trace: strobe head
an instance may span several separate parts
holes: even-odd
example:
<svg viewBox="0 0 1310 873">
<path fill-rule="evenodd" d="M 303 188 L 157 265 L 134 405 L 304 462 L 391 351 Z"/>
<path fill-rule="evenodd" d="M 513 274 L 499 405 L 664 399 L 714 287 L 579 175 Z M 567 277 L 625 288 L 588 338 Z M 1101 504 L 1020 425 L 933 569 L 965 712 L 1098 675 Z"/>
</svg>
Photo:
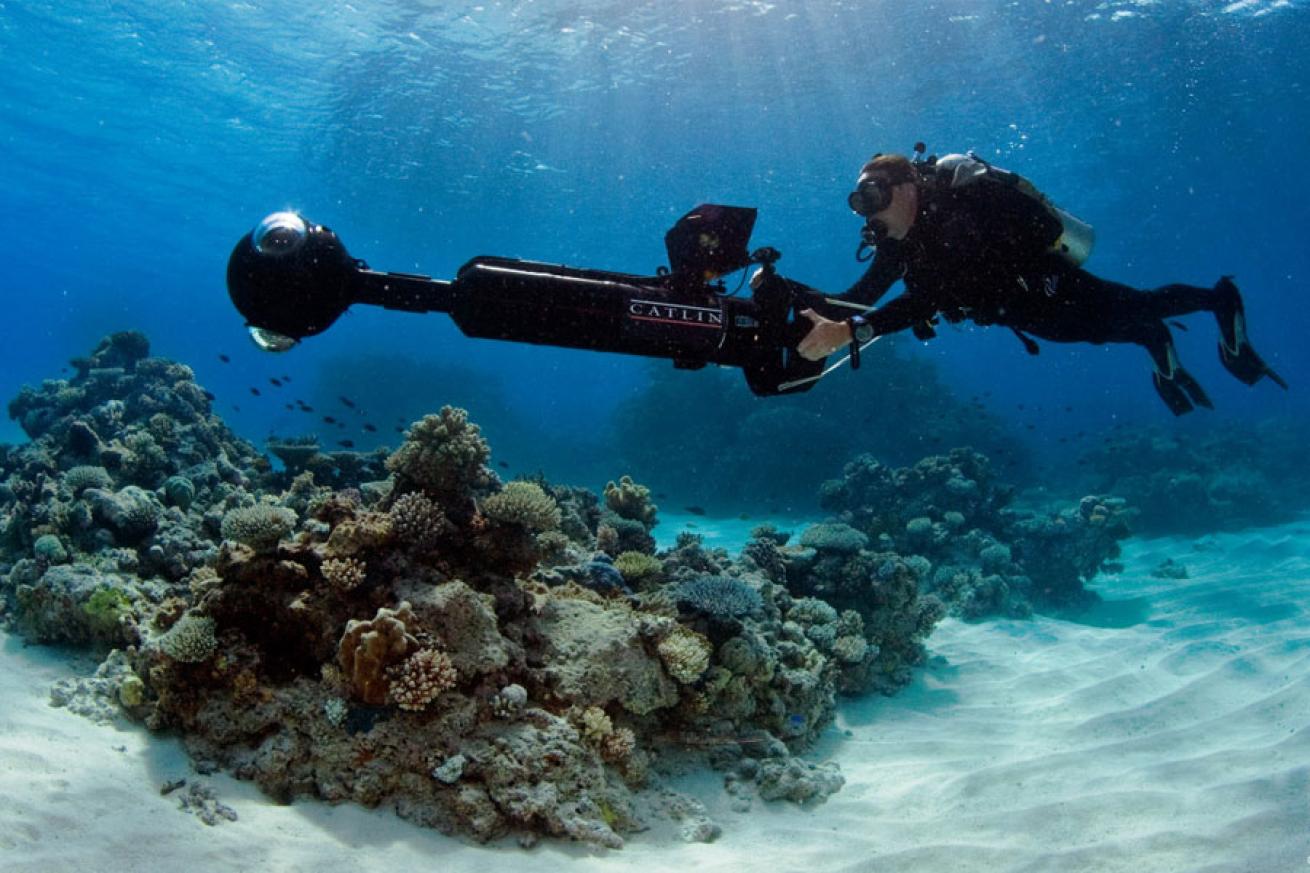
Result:
<svg viewBox="0 0 1310 873">
<path fill-rule="evenodd" d="M 353 287 L 359 267 L 332 230 L 313 224 L 292 211 L 270 214 L 238 242 L 229 259 L 227 281 L 231 301 L 246 320 L 253 340 L 265 351 L 286 351 L 300 340 L 326 330 L 353 302 Z"/>
</svg>

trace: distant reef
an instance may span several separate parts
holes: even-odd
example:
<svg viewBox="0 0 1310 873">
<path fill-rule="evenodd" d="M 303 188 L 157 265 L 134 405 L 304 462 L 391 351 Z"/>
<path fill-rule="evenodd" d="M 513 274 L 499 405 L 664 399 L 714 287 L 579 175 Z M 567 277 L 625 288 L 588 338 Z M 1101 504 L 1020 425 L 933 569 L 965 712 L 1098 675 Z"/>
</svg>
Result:
<svg viewBox="0 0 1310 873">
<path fill-rule="evenodd" d="M 1196 535 L 1229 529 L 1287 523 L 1310 508 L 1310 464 L 1305 463 L 1306 446 L 1310 444 L 1310 422 L 1287 417 L 1249 423 L 1229 423 L 1186 432 L 1150 427 L 1118 428 L 1073 468 L 1083 473 L 1075 485 L 1124 497 L 1135 508 L 1134 532 L 1149 535 L 1182 534 Z"/>
<path fill-rule="evenodd" d="M 55 701 L 97 719 L 128 718 L 181 735 L 201 772 L 221 766 L 284 802 L 300 796 L 389 807 L 410 821 L 483 841 L 515 834 L 526 846 L 546 835 L 614 848 L 655 816 L 673 820 L 686 840 L 712 840 L 719 830 L 699 802 L 663 787 L 664 775 L 700 765 L 720 769 L 738 810 L 763 801 L 820 802 L 844 783 L 838 766 L 802 757 L 832 721 L 839 694 L 895 693 L 927 657 L 923 641 L 948 610 L 969 619 L 1086 604 L 1085 582 L 1114 555 L 1124 533 L 1122 504 L 1097 497 L 1047 517 L 1014 513 L 985 456 L 963 449 L 895 469 L 861 455 L 821 491 L 831 519 L 793 535 L 762 526 L 736 558 L 684 532 L 671 549 L 656 551 L 657 508 L 647 487 L 620 475 L 599 494 L 534 478 L 503 482 L 490 466 L 491 448 L 463 410 L 448 406 L 411 424 L 396 451 L 324 452 L 313 439 L 272 440 L 273 462 L 223 424 L 186 365 L 151 357 L 145 336 L 120 332 L 74 362 L 75 376 L 25 388 L 8 406 L 31 442 L 0 448 L 0 618 L 29 641 L 89 647 L 104 657 L 96 674 L 56 689 Z"/>
</svg>

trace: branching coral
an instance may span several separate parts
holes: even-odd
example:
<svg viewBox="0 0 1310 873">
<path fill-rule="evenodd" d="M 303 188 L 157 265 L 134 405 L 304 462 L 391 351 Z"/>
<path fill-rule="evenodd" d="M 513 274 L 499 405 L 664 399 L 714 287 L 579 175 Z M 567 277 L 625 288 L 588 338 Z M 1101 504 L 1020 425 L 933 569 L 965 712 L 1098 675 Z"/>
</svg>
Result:
<svg viewBox="0 0 1310 873">
<path fill-rule="evenodd" d="M 478 426 L 469 422 L 467 411 L 445 405 L 436 415 L 428 415 L 411 426 L 402 445 L 386 462 L 387 469 L 396 475 L 396 489 L 401 493 L 420 490 L 440 499 L 459 502 L 490 486 L 494 480 L 493 474 L 484 466 L 490 455 L 489 447 Z"/>
<path fill-rule="evenodd" d="M 323 561 L 321 567 L 321 572 L 324 578 L 333 588 L 343 592 L 352 590 L 366 580 L 367 567 L 366 562 L 356 558 L 329 558 Z"/>
<path fill-rule="evenodd" d="M 690 612 L 722 620 L 740 619 L 756 613 L 763 605 L 760 593 L 741 579 L 729 576 L 699 576 L 683 581 L 674 588 L 673 593 L 680 608 Z"/>
<path fill-rule="evenodd" d="M 629 476 L 623 475 L 617 483 L 609 481 L 604 488 L 605 505 L 619 517 L 639 522 L 648 530 L 656 525 L 657 506 L 650 500 L 650 490 L 646 487 L 638 484 Z"/>
<path fill-rule="evenodd" d="M 218 646 L 215 634 L 215 623 L 213 619 L 188 612 L 181 617 L 169 630 L 158 639 L 159 650 L 173 660 L 186 663 L 198 663 L 206 660 L 214 654 Z"/>
<path fill-rule="evenodd" d="M 410 711 L 422 711 L 438 696 L 456 685 L 458 676 L 450 657 L 446 653 L 430 648 L 423 648 L 413 653 L 402 663 L 389 671 L 391 699 L 402 709 Z"/>
<path fill-rule="evenodd" d="M 401 542 L 408 544 L 421 551 L 430 550 L 450 525 L 438 504 L 420 492 L 410 492 L 399 496 L 391 505 L 389 512 L 392 530 Z"/>
<path fill-rule="evenodd" d="M 658 643 L 657 650 L 666 668 L 674 679 L 683 684 L 691 684 L 699 680 L 708 668 L 713 650 L 711 643 L 704 636 L 678 624 L 672 632 Z"/>
<path fill-rule="evenodd" d="M 482 504 L 483 514 L 498 522 L 520 526 L 534 532 L 540 532 L 557 529 L 560 523 L 561 515 L 558 505 L 554 499 L 535 483 L 526 481 L 512 481 L 501 491 L 487 498 Z"/>
<path fill-rule="evenodd" d="M 220 525 L 223 538 L 248 546 L 257 552 L 268 552 L 276 548 L 279 541 L 290 534 L 294 530 L 297 520 L 295 513 L 289 509 L 268 504 L 258 504 L 253 506 L 236 508 L 225 514 Z"/>
</svg>

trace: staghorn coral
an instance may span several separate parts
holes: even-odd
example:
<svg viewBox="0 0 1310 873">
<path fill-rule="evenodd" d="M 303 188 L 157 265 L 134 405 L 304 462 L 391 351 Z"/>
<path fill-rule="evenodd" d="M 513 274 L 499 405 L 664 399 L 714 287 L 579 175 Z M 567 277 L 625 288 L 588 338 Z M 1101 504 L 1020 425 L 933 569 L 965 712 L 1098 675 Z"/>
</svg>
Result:
<svg viewBox="0 0 1310 873">
<path fill-rule="evenodd" d="M 349 620 L 338 647 L 338 663 L 353 694 L 365 703 L 379 705 L 387 704 L 390 685 L 387 670 L 400 662 L 418 647 L 418 641 L 408 630 L 417 626 L 417 621 L 408 602 L 401 602 L 396 609 L 380 608 L 372 620 Z"/>
<path fill-rule="evenodd" d="M 228 511 L 222 518 L 221 531 L 223 538 L 245 545 L 260 553 L 274 550 L 280 541 L 294 530 L 297 520 L 295 513 L 289 509 L 264 503 L 241 507 Z"/>
<path fill-rule="evenodd" d="M 402 445 L 386 460 L 386 468 L 396 476 L 397 492 L 423 491 L 444 503 L 459 504 L 491 486 L 495 480 L 493 475 L 485 466 L 490 450 L 477 425 L 468 422 L 468 413 L 462 409 L 444 406 L 437 415 L 428 415 L 411 426 Z"/>
<path fill-rule="evenodd" d="M 398 666 L 390 669 L 389 674 L 391 700 L 402 709 L 409 711 L 422 711 L 443 692 L 456 686 L 458 675 L 450 658 L 446 653 L 430 648 L 423 648 L 413 653 Z"/>
<path fill-rule="evenodd" d="M 514 481 L 507 484 L 504 489 L 483 501 L 482 510 L 486 516 L 498 522 L 520 526 L 534 532 L 540 532 L 557 529 L 561 520 L 560 510 L 555 500 L 536 483 L 525 481 Z"/>
</svg>

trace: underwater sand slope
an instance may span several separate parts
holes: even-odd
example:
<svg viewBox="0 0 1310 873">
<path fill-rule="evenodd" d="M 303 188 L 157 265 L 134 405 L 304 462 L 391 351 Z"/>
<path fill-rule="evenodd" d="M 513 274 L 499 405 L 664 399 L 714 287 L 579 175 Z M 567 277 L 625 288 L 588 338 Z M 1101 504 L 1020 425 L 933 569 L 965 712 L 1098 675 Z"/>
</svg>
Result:
<svg viewBox="0 0 1310 873">
<path fill-rule="evenodd" d="M 943 623 L 929 642 L 935 660 L 900 696 L 848 704 L 840 716 L 849 736 L 833 730 L 815 753 L 838 759 L 848 782 L 843 790 L 812 811 L 758 804 L 748 813 L 733 812 L 715 776 L 701 775 L 677 787 L 697 792 L 726 834 L 714 844 L 683 845 L 666 826 L 635 836 L 620 853 L 547 843 L 527 853 L 510 844 L 477 848 L 407 824 L 387 812 L 306 802 L 279 808 L 249 785 L 220 774 L 196 777 L 177 745 L 139 730 L 103 728 L 47 704 L 49 682 L 71 672 L 56 653 L 3 636 L 0 665 L 0 870 L 208 870 L 367 871 L 439 864 L 444 871 L 505 870 L 528 862 L 535 873 L 552 870 L 635 870 L 922 871 L 1273 871 L 1306 869 L 1310 841 L 1310 522 L 1192 540 L 1140 540 L 1127 543 L 1124 573 L 1100 583 L 1108 604 L 1097 626 L 1040 618 L 1030 622 Z M 178 811 L 177 795 L 161 797 L 158 785 L 179 776 L 209 785 L 240 818 L 212 828 Z M 1154 579 L 1148 573 L 1168 556 L 1188 567 L 1190 579 Z"/>
</svg>

